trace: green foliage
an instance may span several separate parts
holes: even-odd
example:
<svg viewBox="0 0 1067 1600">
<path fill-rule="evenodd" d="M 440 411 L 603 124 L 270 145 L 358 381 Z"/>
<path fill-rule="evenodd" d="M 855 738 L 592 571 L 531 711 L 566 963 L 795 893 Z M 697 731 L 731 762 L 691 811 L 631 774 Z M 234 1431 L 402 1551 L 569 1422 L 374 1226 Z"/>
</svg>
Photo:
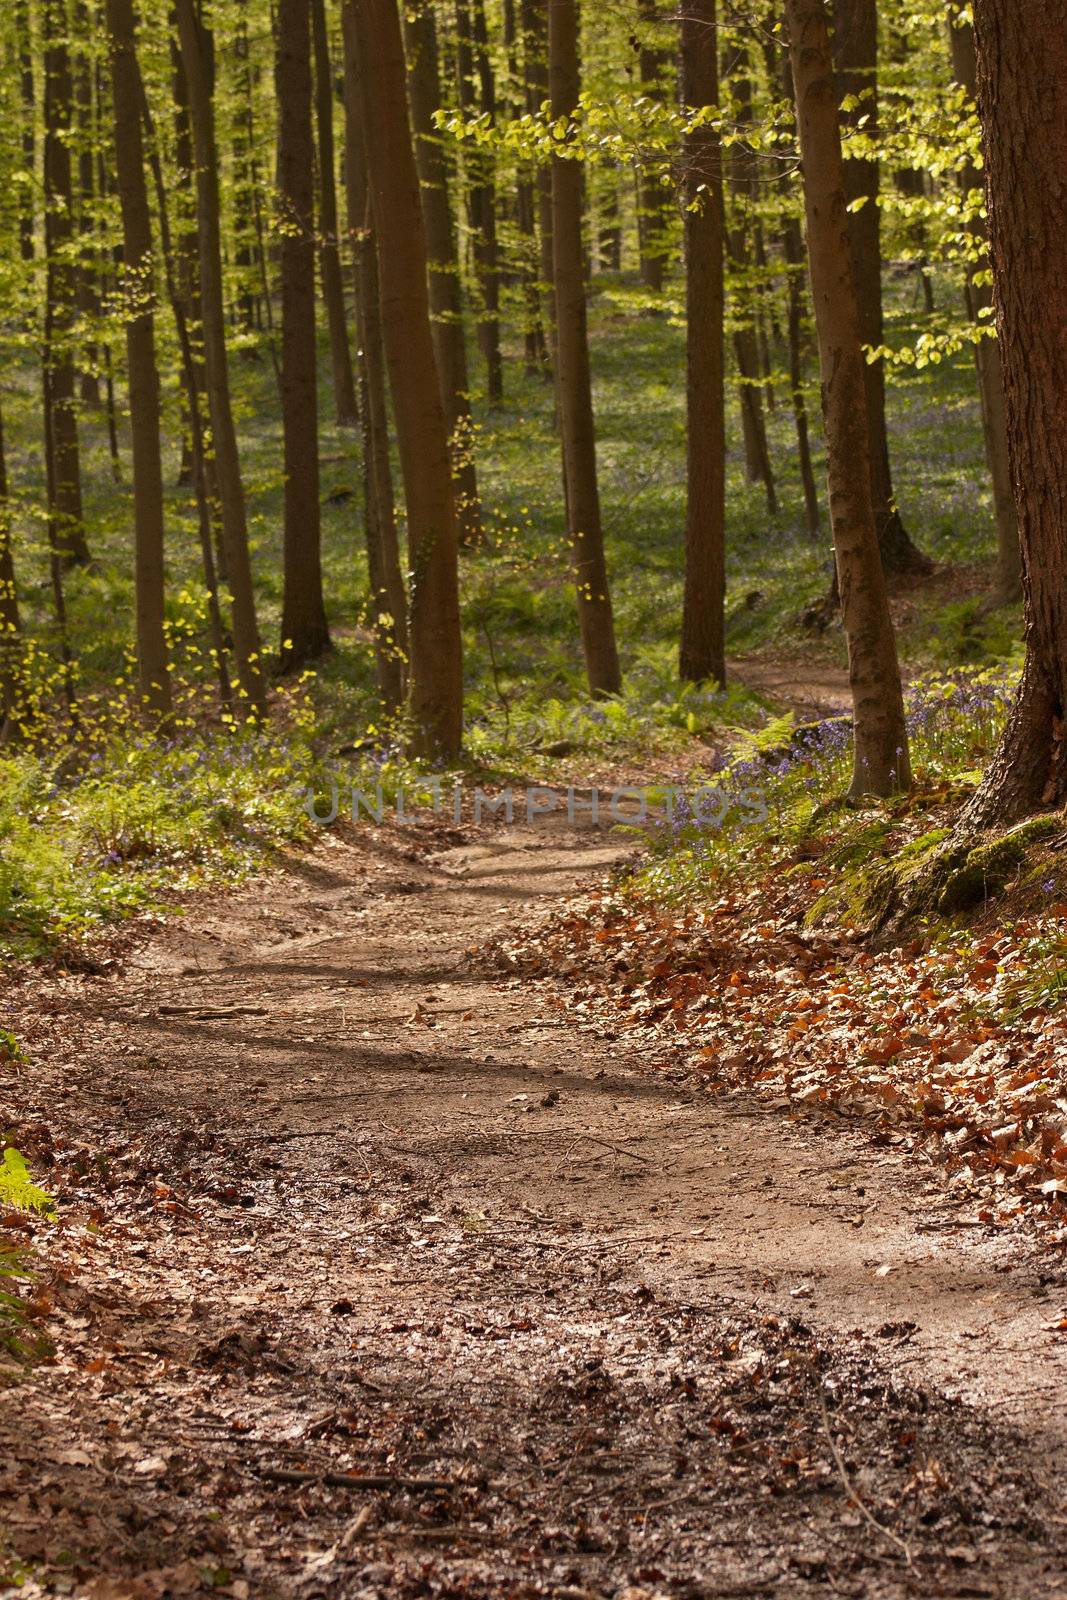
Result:
<svg viewBox="0 0 1067 1600">
<path fill-rule="evenodd" d="M 34 1183 L 30 1177 L 28 1164 L 20 1152 L 12 1146 L 6 1146 L 0 1164 L 0 1206 L 49 1216 L 54 1210 L 54 1202 L 48 1193 Z"/>
</svg>

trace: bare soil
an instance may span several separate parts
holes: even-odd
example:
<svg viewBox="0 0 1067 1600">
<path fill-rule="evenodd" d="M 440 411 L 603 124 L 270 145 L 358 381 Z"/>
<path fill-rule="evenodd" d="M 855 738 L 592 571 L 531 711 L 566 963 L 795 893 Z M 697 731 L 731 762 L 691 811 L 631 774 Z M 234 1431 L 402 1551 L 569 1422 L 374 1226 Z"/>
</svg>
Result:
<svg viewBox="0 0 1067 1600">
<path fill-rule="evenodd" d="M 0 1563 L 23 1595 L 67 1594 L 109 1600 L 222 1593 L 249 1600 L 433 1596 L 631 1600 L 681 1596 L 1065 1596 L 1065 1343 L 1048 1328 L 1065 1311 L 1063 1266 L 947 1229 L 937 1174 L 856 1127 L 698 1095 L 682 1067 L 651 1072 L 643 1052 L 493 964 L 492 943 L 619 859 L 619 839 L 543 825 L 450 833 L 422 828 L 333 831 L 275 875 L 160 926 L 103 971 L 26 979 L 6 999 L 35 1064 L 2 1084 L 3 1100 L 63 1201 L 60 1227 L 33 1226 L 51 1275 L 39 1305 L 56 1354 L 2 1401 Z"/>
</svg>

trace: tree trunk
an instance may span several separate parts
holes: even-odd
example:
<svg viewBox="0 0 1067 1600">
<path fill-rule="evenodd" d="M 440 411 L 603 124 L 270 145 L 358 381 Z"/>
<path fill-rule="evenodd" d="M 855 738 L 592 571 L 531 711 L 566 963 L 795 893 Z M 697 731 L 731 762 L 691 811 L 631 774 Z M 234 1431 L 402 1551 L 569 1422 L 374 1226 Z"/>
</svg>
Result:
<svg viewBox="0 0 1067 1600">
<path fill-rule="evenodd" d="M 788 350 L 790 391 L 798 449 L 798 459 L 804 496 L 806 528 L 810 537 L 816 540 L 822 531 L 816 480 L 811 455 L 808 413 L 804 390 L 805 322 L 804 286 L 806 274 L 803 236 L 800 221 L 793 213 L 791 200 L 792 184 L 790 173 L 785 172 L 780 179 L 780 186 L 784 194 L 790 197 L 781 235 L 783 254 L 786 266 L 788 310 Z M 780 72 L 783 91 L 790 104 L 796 103 L 788 51 L 781 56 Z M 772 72 L 776 67 L 774 45 L 767 69 Z M 836 592 L 833 599 L 832 615 L 838 609 Z"/>
<path fill-rule="evenodd" d="M 1004 603 L 1017 599 L 1022 592 L 1018 518 L 1012 486 L 1008 454 L 1007 423 L 1000 341 L 986 335 L 976 342 L 975 351 L 986 458 L 992 483 L 998 545 L 995 598 Z M 968 219 L 967 228 L 982 259 L 968 266 L 966 297 L 968 313 L 977 327 L 990 328 L 988 313 L 993 303 L 992 287 L 978 280 L 988 247 L 988 228 L 979 211 Z M 954 76 L 973 102 L 978 92 L 973 29 L 969 23 L 949 24 Z M 970 161 L 960 175 L 960 185 L 965 197 L 983 189 L 982 177 Z"/>
<path fill-rule="evenodd" d="M 354 427 L 359 420 L 348 334 L 339 240 L 334 128 L 334 96 L 325 0 L 312 0 L 312 18 L 315 61 L 315 84 L 320 191 L 319 228 L 320 268 L 324 302 L 327 314 L 331 356 L 335 413 L 339 427 Z"/>
<path fill-rule="evenodd" d="M 23 166 L 27 173 L 36 174 L 36 89 L 29 0 L 15 0 L 14 15 L 19 62 L 22 117 L 21 143 Z M 33 261 L 35 253 L 35 184 L 26 184 L 20 194 L 19 225 L 21 257 L 25 261 Z"/>
<path fill-rule="evenodd" d="M 407 54 L 408 87 L 429 265 L 429 289 L 435 351 L 447 427 L 449 431 L 459 533 L 464 544 L 476 544 L 481 536 L 481 515 L 473 447 L 474 440 L 459 265 L 449 189 L 448 170 L 441 137 L 433 118 L 442 107 L 435 16 L 429 0 L 414 7 L 406 4 L 402 13 Z"/>
<path fill-rule="evenodd" d="M 75 379 L 72 344 L 75 309 L 75 279 L 71 257 L 73 193 L 70 145 L 72 88 L 65 8 L 60 0 L 46 0 L 43 6 L 45 147 L 44 152 L 46 287 L 44 358 L 47 368 L 45 427 L 53 458 L 52 490 L 49 501 L 50 536 L 61 565 L 89 565 L 90 559 L 83 519 L 79 434 L 75 400 Z"/>
<path fill-rule="evenodd" d="M 353 237 L 360 381 L 366 545 L 379 695 L 387 712 L 394 714 L 402 708 L 406 692 L 406 665 L 408 657 L 407 596 L 400 564 L 389 446 L 385 362 L 381 322 L 379 273 L 367 175 L 361 80 L 352 6 L 347 4 L 343 12 L 346 154 L 346 193 L 349 227 Z"/>
<path fill-rule="evenodd" d="M 219 198 L 219 170 L 214 117 L 214 42 L 211 34 L 198 18 L 196 0 L 176 0 L 182 57 L 185 69 L 197 172 L 197 202 L 201 299 L 205 366 L 228 580 L 232 597 L 232 629 L 239 683 L 250 715 L 259 716 L 266 710 L 266 693 L 255 608 L 247 530 L 247 516 L 231 400 L 225 330 Z"/>
<path fill-rule="evenodd" d="M 14 738 L 19 720 L 23 713 L 22 648 L 20 615 L 11 539 L 11 519 L 2 413 L 0 415 L 0 747 Z"/>
<path fill-rule="evenodd" d="M 478 340 L 486 365 L 487 378 L 486 393 L 491 404 L 503 399 L 503 373 L 500 344 L 498 248 L 496 214 L 496 190 L 492 154 L 471 144 L 464 153 L 468 177 L 468 207 L 479 301 L 478 314 Z M 484 0 L 456 0 L 458 55 L 458 90 L 460 106 L 469 115 L 485 115 L 492 126 L 496 115 L 495 83 L 489 58 Z"/>
<path fill-rule="evenodd" d="M 843 622 L 847 638 L 855 736 L 852 795 L 885 794 L 909 788 L 911 779 L 897 651 L 873 515 L 863 355 L 856 290 L 853 282 L 837 98 L 824 0 L 786 0 L 785 8 L 795 86 L 803 174 L 809 257 L 822 372 L 830 503 Z"/>
<path fill-rule="evenodd" d="M 77 183 L 75 198 L 75 220 L 78 237 L 77 263 L 75 268 L 76 300 L 80 319 L 87 330 L 80 348 L 80 397 L 82 404 L 95 408 L 100 405 L 101 397 L 98 369 L 98 351 L 93 337 L 100 320 L 100 291 L 101 270 L 108 246 L 94 219 L 97 208 L 95 148 L 103 149 L 103 142 L 98 136 L 93 100 L 94 68 L 87 52 L 92 26 L 86 0 L 75 0 L 73 38 L 79 42 L 73 78 Z"/>
<path fill-rule="evenodd" d="M 550 164 L 541 161 L 536 168 L 535 191 L 539 248 L 539 294 L 544 300 L 543 326 L 545 342 L 543 374 L 548 381 L 553 380 L 555 365 L 555 320 L 553 274 L 552 219 L 552 178 Z M 547 8 L 537 0 L 520 0 L 520 23 L 522 31 L 527 114 L 535 115 L 549 98 L 547 58 Z"/>
<path fill-rule="evenodd" d="M 739 397 L 748 480 L 764 482 L 768 511 L 775 516 L 780 508 L 767 437 L 763 398 L 764 390 L 760 361 L 753 291 L 750 286 L 735 296 L 735 314 L 738 324 L 733 340 L 739 376 Z M 734 197 L 734 225 L 728 232 L 729 255 L 740 276 L 750 273 L 752 260 L 750 210 L 759 192 L 759 176 L 752 150 L 745 140 L 736 140 L 730 149 L 730 175 Z M 752 123 L 752 109 L 747 54 L 742 52 L 734 67 L 744 74 L 735 81 L 739 126 L 743 129 Z"/>
<path fill-rule="evenodd" d="M 564 483 L 568 525 L 574 547 L 578 609 L 589 689 L 595 696 L 619 693 L 621 681 L 608 583 L 599 500 L 589 357 L 582 238 L 582 169 L 579 161 L 552 155 L 553 257 L 556 317 L 557 383 L 563 445 Z M 549 9 L 548 51 L 552 121 L 569 123 L 578 104 L 580 90 L 576 0 L 554 0 Z"/>
<path fill-rule="evenodd" d="M 679 674 L 684 681 L 725 683 L 724 603 L 725 585 L 724 218 L 721 142 L 717 130 L 707 125 L 688 135 L 684 152 L 687 325 L 687 509 L 685 578 Z M 682 99 L 686 110 L 718 106 L 717 21 L 716 0 L 681 0 Z"/>
<path fill-rule="evenodd" d="M 879 198 L 879 169 L 877 161 L 850 160 L 844 163 L 846 201 L 850 206 L 861 199 L 866 202 L 849 214 L 849 241 L 862 344 L 877 349 L 884 343 L 881 273 L 881 238 Z M 929 572 L 931 563 L 911 541 L 896 506 L 892 483 L 885 408 L 885 368 L 882 359 L 864 366 L 873 506 L 883 566 L 887 572 Z M 853 117 L 867 116 L 865 131 L 869 134 L 877 127 L 878 99 L 877 0 L 833 0 L 834 39 L 833 50 L 839 103 L 847 95 L 855 96 L 860 105 Z"/>
<path fill-rule="evenodd" d="M 373 70 L 360 70 L 364 139 L 379 266 L 384 341 L 405 491 L 412 586 L 410 618 L 411 708 L 415 754 L 454 760 L 462 746 L 463 702 L 463 663 L 458 591 L 458 545 L 448 435 L 434 353 L 427 279 L 427 255 L 417 172 L 407 107 L 404 60 L 397 0 L 345 0 L 359 63 L 373 63 Z"/>
<path fill-rule="evenodd" d="M 280 662 L 284 671 L 298 670 L 330 650 L 330 642 L 322 584 L 320 491 L 315 303 L 316 259 L 314 224 L 314 150 L 312 117 L 311 0 L 279 0 L 277 19 L 276 92 L 279 111 L 278 181 L 282 232 L 280 251 L 282 306 L 282 379 L 281 390 L 285 475 L 284 508 L 284 579 Z"/>
<path fill-rule="evenodd" d="M 537 377 L 547 359 L 547 348 L 541 320 L 535 204 L 535 163 L 519 162 L 515 194 L 515 219 L 519 236 L 518 271 L 524 302 L 524 366 L 527 376 Z M 509 84 L 507 114 L 509 121 L 520 117 L 525 109 L 526 91 L 525 69 L 519 58 L 519 8 L 517 0 L 504 0 L 504 25 Z"/>
<path fill-rule="evenodd" d="M 123 227 L 123 277 L 133 462 L 136 636 L 140 695 L 143 707 L 158 720 L 171 716 L 172 703 L 164 626 L 164 504 L 160 428 L 160 389 L 156 362 L 154 320 L 153 246 L 140 113 L 140 73 L 136 53 L 133 0 L 105 0 L 109 35 L 116 166 Z"/>
<path fill-rule="evenodd" d="M 213 544 L 213 513 L 216 500 L 209 490 L 201 393 L 202 387 L 190 329 L 189 302 L 191 292 L 190 281 L 181 282 L 180 273 L 185 264 L 176 255 L 171 227 L 168 195 L 149 103 L 140 78 L 140 111 L 148 146 L 148 155 L 155 189 L 162 253 L 168 292 L 178 340 L 189 425 L 192 478 L 196 494 L 201 554 L 208 605 L 214 662 L 219 683 L 221 704 L 230 710 L 232 698 L 227 662 L 227 651 L 219 601 L 217 572 Z M 184 105 L 185 85 L 179 57 L 175 65 L 176 99 Z M 178 120 L 182 137 L 188 130 L 187 118 Z"/>
<path fill-rule="evenodd" d="M 671 191 L 662 183 L 658 172 L 641 169 L 638 183 L 638 222 L 640 273 L 642 284 L 654 294 L 662 293 L 669 250 L 669 225 L 673 199 Z M 663 101 L 667 59 L 664 51 L 652 38 L 657 22 L 656 0 L 638 0 L 638 14 L 645 36 L 638 41 L 638 68 L 642 95 L 655 102 Z"/>
<path fill-rule="evenodd" d="M 1062 806 L 1067 798 L 1067 525 L 1062 512 L 1067 499 L 1067 463 L 1062 446 L 1067 422 L 1067 283 L 1062 270 L 1067 234 L 1062 206 L 1063 152 L 1067 145 L 1067 0 L 976 0 L 973 7 L 979 108 L 983 133 L 995 306 L 1006 402 L 1008 449 L 1020 526 L 1027 653 L 1022 680 L 1000 748 L 976 796 L 961 818 L 961 829 L 1013 821 L 1045 806 Z"/>
</svg>

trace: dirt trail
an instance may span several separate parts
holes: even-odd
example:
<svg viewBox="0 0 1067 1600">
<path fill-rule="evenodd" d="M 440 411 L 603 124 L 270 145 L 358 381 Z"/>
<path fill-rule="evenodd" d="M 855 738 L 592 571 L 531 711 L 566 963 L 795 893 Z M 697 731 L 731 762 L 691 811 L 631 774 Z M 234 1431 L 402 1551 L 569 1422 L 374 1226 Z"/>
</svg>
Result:
<svg viewBox="0 0 1067 1600">
<path fill-rule="evenodd" d="M 684 1073 L 650 1073 L 638 1052 L 468 953 L 619 858 L 617 840 L 548 824 L 456 838 L 434 852 L 399 833 L 329 835 L 284 872 L 163 927 L 132 954 L 121 976 L 59 980 L 22 998 L 38 1068 L 24 1087 L 94 1153 L 83 1192 L 100 1231 L 70 1229 L 67 1272 L 54 1291 L 57 1363 L 42 1369 L 6 1439 L 10 1546 L 25 1562 L 24 1594 L 74 1593 L 111 1600 L 222 1591 L 236 1596 L 553 1595 L 560 1597 L 769 1594 L 1061 1595 L 1067 1527 L 1055 1469 L 1064 1445 L 1064 1348 L 1043 1326 L 1063 1311 L 1063 1285 L 1002 1246 L 948 1232 L 937 1178 L 854 1129 L 694 1095 Z M 394 1479 L 370 1494 L 343 1481 L 352 1472 Z M 53 1587 L 64 1549 L 73 1587 Z"/>
</svg>

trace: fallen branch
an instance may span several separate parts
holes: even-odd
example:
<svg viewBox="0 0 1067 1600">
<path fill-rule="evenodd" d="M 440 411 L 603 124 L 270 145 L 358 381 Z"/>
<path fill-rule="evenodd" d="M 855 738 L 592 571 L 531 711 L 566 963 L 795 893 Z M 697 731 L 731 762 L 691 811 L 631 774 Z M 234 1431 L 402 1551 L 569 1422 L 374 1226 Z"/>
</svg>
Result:
<svg viewBox="0 0 1067 1600">
<path fill-rule="evenodd" d="M 255 1468 L 258 1475 L 275 1482 L 300 1485 L 315 1485 L 356 1490 L 384 1490 L 401 1489 L 427 1491 L 452 1489 L 456 1486 L 452 1481 L 427 1478 L 412 1478 L 395 1475 L 366 1475 L 308 1471 L 278 1468 Z"/>
<path fill-rule="evenodd" d="M 902 1552 L 907 1566 L 912 1567 L 912 1556 L 909 1548 L 905 1541 L 876 1519 L 858 1495 L 852 1484 L 843 1460 L 831 1433 L 823 1392 L 820 1387 L 818 1395 L 822 1424 L 831 1453 L 849 1500 L 867 1521 L 874 1530 L 893 1543 Z"/>
</svg>

